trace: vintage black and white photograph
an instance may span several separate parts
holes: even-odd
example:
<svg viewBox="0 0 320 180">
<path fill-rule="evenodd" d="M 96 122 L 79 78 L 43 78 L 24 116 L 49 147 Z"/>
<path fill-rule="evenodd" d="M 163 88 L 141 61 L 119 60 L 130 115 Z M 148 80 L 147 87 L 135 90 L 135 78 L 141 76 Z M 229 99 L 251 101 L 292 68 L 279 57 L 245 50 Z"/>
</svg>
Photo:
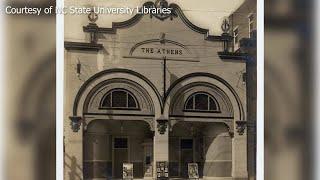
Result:
<svg viewBox="0 0 320 180">
<path fill-rule="evenodd" d="M 27 0 L 1 0 L 0 8 L 0 123 L 0 180 L 206 180 L 320 180 L 320 120 L 320 85 L 318 39 L 319 2 L 315 0 L 288 0 L 282 1 L 264 0 Z"/>
<path fill-rule="evenodd" d="M 64 105 L 64 180 L 84 179 L 88 180 L 109 179 L 116 180 L 130 176 L 134 179 L 190 179 L 194 178 L 206 180 L 256 180 L 256 89 L 257 77 L 256 59 L 257 5 L 256 0 L 202 0 L 198 1 L 188 0 L 181 1 L 175 0 L 112 0 L 108 1 L 90 0 L 64 0 L 65 8 L 79 8 L 76 14 L 66 13 L 64 17 L 65 24 L 64 37 Z"/>
</svg>

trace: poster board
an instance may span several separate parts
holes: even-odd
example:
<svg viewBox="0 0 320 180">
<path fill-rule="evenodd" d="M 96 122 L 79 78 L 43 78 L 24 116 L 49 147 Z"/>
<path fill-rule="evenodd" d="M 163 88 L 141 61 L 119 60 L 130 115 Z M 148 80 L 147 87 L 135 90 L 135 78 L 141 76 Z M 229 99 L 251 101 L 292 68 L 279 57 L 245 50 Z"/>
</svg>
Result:
<svg viewBox="0 0 320 180">
<path fill-rule="evenodd" d="M 199 177 L 198 164 L 196 163 L 188 163 L 188 173 L 189 179 L 199 179 Z"/>
<path fill-rule="evenodd" d="M 159 162 L 156 163 L 157 179 L 169 179 L 168 163 L 169 162 L 163 161 Z"/>
<path fill-rule="evenodd" d="M 133 179 L 133 164 L 131 163 L 124 163 L 123 166 L 123 179 L 129 180 L 127 179 Z"/>
</svg>

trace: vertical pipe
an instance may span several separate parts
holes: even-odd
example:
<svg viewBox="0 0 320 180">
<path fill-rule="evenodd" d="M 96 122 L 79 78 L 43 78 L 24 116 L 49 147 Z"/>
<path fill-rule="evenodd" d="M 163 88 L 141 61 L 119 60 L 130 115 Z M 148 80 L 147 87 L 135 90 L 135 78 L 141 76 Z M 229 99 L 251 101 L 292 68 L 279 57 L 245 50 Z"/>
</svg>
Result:
<svg viewBox="0 0 320 180">
<path fill-rule="evenodd" d="M 164 57 L 163 62 L 163 97 L 165 97 L 166 93 L 166 65 L 167 59 L 168 58 Z"/>
</svg>

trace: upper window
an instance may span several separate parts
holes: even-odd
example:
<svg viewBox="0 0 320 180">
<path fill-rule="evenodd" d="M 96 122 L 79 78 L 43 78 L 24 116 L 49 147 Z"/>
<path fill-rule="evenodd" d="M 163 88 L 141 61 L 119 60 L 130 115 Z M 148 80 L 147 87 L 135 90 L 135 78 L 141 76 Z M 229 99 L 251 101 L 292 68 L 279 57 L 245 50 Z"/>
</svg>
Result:
<svg viewBox="0 0 320 180">
<path fill-rule="evenodd" d="M 201 92 L 200 92 L 192 95 L 188 98 L 185 104 L 185 111 L 189 111 L 208 112 L 215 112 L 219 111 L 219 107 L 217 102 L 214 97 L 207 93 Z"/>
<path fill-rule="evenodd" d="M 180 142 L 180 148 L 183 149 L 193 149 L 193 139 L 181 139 Z"/>
<path fill-rule="evenodd" d="M 127 149 L 128 147 L 128 139 L 126 138 L 114 138 L 114 149 Z"/>
<path fill-rule="evenodd" d="M 110 91 L 102 98 L 102 99 L 100 107 L 102 108 L 115 109 L 139 109 L 138 104 L 136 99 L 130 92 L 123 89 L 115 89 Z"/>
<path fill-rule="evenodd" d="M 254 26 L 254 14 L 250 14 L 248 17 L 249 27 L 249 37 L 250 39 L 253 35 L 255 29 Z"/>
</svg>

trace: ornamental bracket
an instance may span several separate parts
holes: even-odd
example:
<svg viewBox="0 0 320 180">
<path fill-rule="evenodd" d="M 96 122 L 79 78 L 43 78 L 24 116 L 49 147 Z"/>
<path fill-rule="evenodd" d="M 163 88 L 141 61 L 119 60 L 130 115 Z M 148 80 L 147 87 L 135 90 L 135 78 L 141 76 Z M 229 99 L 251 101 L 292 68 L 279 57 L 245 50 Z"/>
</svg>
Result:
<svg viewBox="0 0 320 180">
<path fill-rule="evenodd" d="M 245 132 L 246 127 L 247 123 L 246 121 L 236 121 L 236 128 L 239 135 L 243 135 Z"/>
<path fill-rule="evenodd" d="M 166 131 L 168 127 L 168 119 L 164 118 L 161 116 L 160 118 L 156 120 L 157 122 L 157 127 L 158 131 L 161 135 L 165 134 Z"/>
<path fill-rule="evenodd" d="M 82 117 L 78 116 L 70 116 L 69 118 L 71 121 L 71 128 L 73 131 L 74 132 L 78 132 L 80 129 L 82 122 Z"/>
</svg>

